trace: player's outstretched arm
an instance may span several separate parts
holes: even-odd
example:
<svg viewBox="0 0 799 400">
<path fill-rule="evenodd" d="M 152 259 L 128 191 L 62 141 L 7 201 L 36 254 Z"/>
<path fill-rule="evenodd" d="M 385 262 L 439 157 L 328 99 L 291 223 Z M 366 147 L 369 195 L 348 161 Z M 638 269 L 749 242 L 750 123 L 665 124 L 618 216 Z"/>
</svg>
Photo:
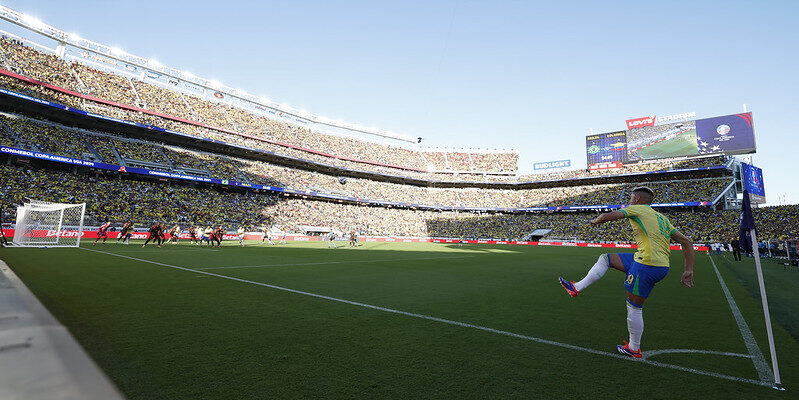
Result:
<svg viewBox="0 0 799 400">
<path fill-rule="evenodd" d="M 595 218 L 590 221 L 591 224 L 598 225 L 606 222 L 613 221 L 625 218 L 625 216 L 623 212 L 619 210 L 614 211 L 602 214 Z"/>
<path fill-rule="evenodd" d="M 694 263 L 695 257 L 692 240 L 684 235 L 680 231 L 675 231 L 671 236 L 672 240 L 681 245 L 683 254 L 685 259 L 685 271 L 681 278 L 681 282 L 688 287 L 693 287 L 694 285 L 693 281 L 694 267 Z"/>
</svg>

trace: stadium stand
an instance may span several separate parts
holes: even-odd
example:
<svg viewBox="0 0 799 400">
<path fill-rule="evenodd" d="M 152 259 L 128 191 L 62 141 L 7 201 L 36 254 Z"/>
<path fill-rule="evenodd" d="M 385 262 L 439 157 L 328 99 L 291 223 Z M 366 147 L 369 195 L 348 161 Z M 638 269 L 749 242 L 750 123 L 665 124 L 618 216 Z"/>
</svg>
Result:
<svg viewBox="0 0 799 400">
<path fill-rule="evenodd" d="M 264 209 L 275 202 L 274 196 L 264 194 L 256 196 L 248 194 L 209 189 L 200 189 L 182 185 L 173 185 L 161 182 L 149 182 L 120 179 L 116 176 L 105 176 L 101 174 L 76 174 L 42 170 L 29 170 L 3 166 L 2 187 L 6 195 L 3 199 L 3 207 L 8 210 L 21 203 L 28 197 L 66 203 L 87 202 L 87 223 L 91 224 L 106 219 L 120 222 L 129 218 L 140 224 L 156 222 L 208 224 L 231 223 L 254 225 L 262 222 L 267 218 L 251 210 Z"/>
<path fill-rule="evenodd" d="M 550 236 L 590 242 L 632 242 L 627 221 L 618 221 L 599 228 L 586 223 L 593 214 L 577 213 L 503 213 L 485 214 L 462 212 L 441 212 L 347 204 L 298 198 L 282 199 L 264 192 L 232 191 L 209 187 L 197 187 L 176 182 L 144 181 L 119 178 L 117 174 L 79 173 L 3 166 L 0 188 L 8 195 L 3 198 L 3 207 L 8 210 L 28 197 L 51 201 L 66 202 L 87 201 L 87 224 L 95 223 L 107 219 L 118 222 L 131 218 L 140 226 L 155 222 L 208 225 L 223 223 L 227 225 L 276 225 L 290 232 L 300 232 L 303 225 L 330 226 L 343 231 L 354 229 L 366 235 L 521 239 L 534 229 L 552 229 Z M 728 242 L 738 223 L 738 212 L 733 210 L 675 211 L 664 212 L 680 229 L 700 243 Z M 762 240 L 796 238 L 799 234 L 799 206 L 780 206 L 755 209 L 755 214 Z M 13 221 L 13 214 L 5 214 L 6 222 Z"/>
<path fill-rule="evenodd" d="M 86 87 L 86 94 L 125 104 L 136 105 L 141 103 L 138 96 L 130 81 L 124 77 L 105 73 L 74 61 L 70 66 Z"/>
<path fill-rule="evenodd" d="M 48 54 L 34 49 L 17 40 L 2 35 L 0 42 L 5 63 L 16 68 L 20 73 L 23 72 L 28 76 L 34 79 L 51 83 L 69 90 L 76 91 L 80 91 L 80 85 L 76 78 L 71 72 L 68 64 L 60 58 L 52 54 Z"/>
<path fill-rule="evenodd" d="M 107 114 L 113 117 L 184 132 L 200 137 L 222 141 L 232 144 L 248 147 L 296 158 L 306 159 L 326 165 L 330 165 L 351 170 L 371 171 L 375 173 L 397 175 L 397 170 L 392 168 L 327 157 L 297 149 L 274 144 L 266 141 L 201 127 L 140 112 L 135 112 L 117 107 L 86 101 L 82 103 L 65 103 L 73 107 L 83 107 L 93 111 Z M 722 157 L 708 157 L 703 159 L 693 160 L 672 161 L 664 160 L 630 165 L 622 169 L 605 171 L 593 171 L 577 170 L 543 175 L 521 176 L 517 178 L 511 175 L 476 175 L 434 174 L 405 170 L 400 173 L 404 176 L 434 181 L 447 181 L 454 182 L 464 179 L 472 181 L 476 179 L 486 182 L 523 182 L 558 179 L 571 179 L 634 173 L 723 165 L 727 161 Z M 26 94 L 56 101 L 62 100 L 63 94 L 36 85 L 32 85 L 0 75 L 0 85 Z M 425 152 L 421 154 L 425 164 L 429 164 L 434 169 L 447 167 L 440 167 L 446 164 L 446 153 L 438 152 Z M 268 119 L 261 117 L 264 122 Z M 473 160 L 476 155 L 471 154 Z"/>
<path fill-rule="evenodd" d="M 275 165 L 260 161 L 236 159 L 102 133 L 82 131 L 14 115 L 2 116 L 5 125 L 18 134 L 18 147 L 85 160 L 103 160 L 111 163 L 120 162 L 122 166 L 136 166 L 163 171 L 186 172 L 203 176 L 291 188 L 297 190 L 321 192 L 365 199 L 417 204 L 440 207 L 466 207 L 499 208 L 556 206 L 582 206 L 624 204 L 625 196 L 634 185 L 630 184 L 582 185 L 520 189 L 452 188 L 434 188 L 375 181 L 353 177 L 342 184 L 338 176 Z M 647 183 L 658 193 L 658 202 L 663 203 L 712 201 L 732 180 L 723 177 Z"/>
<path fill-rule="evenodd" d="M 61 88 L 133 107 L 143 106 L 162 117 L 106 105 L 101 106 L 90 100 L 80 101 L 72 99 L 66 102 L 70 106 L 85 109 L 115 117 L 194 134 L 209 134 L 208 130 L 229 131 L 266 138 L 291 146 L 314 150 L 329 155 L 324 157 L 324 162 L 331 158 L 353 160 L 357 165 L 362 163 L 390 166 L 390 170 L 409 170 L 425 171 L 428 165 L 420 151 L 371 141 L 313 132 L 308 129 L 268 119 L 238 108 L 198 98 L 135 79 L 128 79 L 122 76 L 88 67 L 76 62 L 68 63 L 58 57 L 34 49 L 17 40 L 3 36 L 0 41 L 5 67 L 12 71 L 33 79 L 51 84 Z M 448 154 L 452 162 L 436 165 L 437 171 L 465 171 L 483 173 L 513 173 L 517 170 L 518 152 L 467 152 L 455 151 Z M 63 96 L 52 95 L 58 90 L 25 90 L 30 94 L 44 92 L 47 97 L 65 100 Z M 4 78 L 3 83 L 12 86 L 19 86 Z M 205 130 L 197 130 L 201 126 L 206 126 Z M 185 121 L 176 125 L 176 120 Z"/>
</svg>

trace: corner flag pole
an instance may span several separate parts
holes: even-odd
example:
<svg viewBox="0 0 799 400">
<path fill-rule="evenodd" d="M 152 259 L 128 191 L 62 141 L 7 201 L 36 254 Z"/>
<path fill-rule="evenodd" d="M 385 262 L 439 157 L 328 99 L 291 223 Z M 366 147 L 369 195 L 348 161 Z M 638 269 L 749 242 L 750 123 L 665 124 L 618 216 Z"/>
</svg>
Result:
<svg viewBox="0 0 799 400">
<path fill-rule="evenodd" d="M 754 256 L 764 314 L 767 334 L 769 342 L 769 346 L 775 383 L 775 388 L 780 388 L 781 382 L 778 365 L 769 311 L 760 258 L 758 244 L 756 236 L 756 230 L 754 226 L 754 221 L 751 209 L 749 194 L 747 190 L 744 190 L 744 194 L 742 210 L 741 233 L 748 232 L 750 235 L 752 248 Z"/>
<path fill-rule="evenodd" d="M 781 384 L 775 346 L 773 336 L 769 310 L 760 259 L 757 239 L 756 238 L 756 232 L 753 228 L 750 232 L 755 259 L 755 263 L 758 277 L 759 285 L 765 320 L 767 333 L 769 342 L 770 353 L 775 381 L 776 386 Z"/>
</svg>

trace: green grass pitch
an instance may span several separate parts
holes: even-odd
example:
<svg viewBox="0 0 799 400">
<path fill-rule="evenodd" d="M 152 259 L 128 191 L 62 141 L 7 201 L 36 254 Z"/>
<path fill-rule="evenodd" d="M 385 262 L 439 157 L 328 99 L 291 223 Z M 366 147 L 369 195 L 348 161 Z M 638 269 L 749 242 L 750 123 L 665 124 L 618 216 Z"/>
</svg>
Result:
<svg viewBox="0 0 799 400">
<path fill-rule="evenodd" d="M 637 151 L 637 155 L 645 159 L 663 158 L 693 155 L 698 155 L 698 151 L 696 130 L 693 129 L 672 139 L 654 144 L 643 149 Z"/>
<path fill-rule="evenodd" d="M 243 248 L 230 244 L 218 250 L 183 244 L 158 248 L 110 244 L 71 249 L 2 249 L 2 257 L 86 349 L 129 399 L 362 398 L 521 398 L 792 398 L 799 389 L 799 344 L 783 326 L 796 329 L 789 310 L 797 307 L 796 285 L 799 273 L 766 262 L 768 284 L 775 292 L 775 334 L 785 393 L 757 384 L 758 375 L 707 254 L 698 253 L 695 289 L 684 288 L 678 282 L 682 269 L 682 253 L 672 252 L 672 271 L 654 290 L 644 309 L 643 351 L 686 349 L 739 354 L 743 356 L 671 352 L 650 356 L 645 363 L 616 357 L 615 345 L 627 337 L 623 274 L 613 270 L 577 298 L 569 298 L 557 282 L 557 276 L 580 279 L 603 251 L 599 249 L 524 246 L 367 243 L 358 248 L 327 249 L 324 241 L 272 246 L 254 245 Z M 770 362 L 760 302 L 750 293 L 751 259 L 739 264 L 717 257 L 713 258 L 766 358 Z"/>
</svg>

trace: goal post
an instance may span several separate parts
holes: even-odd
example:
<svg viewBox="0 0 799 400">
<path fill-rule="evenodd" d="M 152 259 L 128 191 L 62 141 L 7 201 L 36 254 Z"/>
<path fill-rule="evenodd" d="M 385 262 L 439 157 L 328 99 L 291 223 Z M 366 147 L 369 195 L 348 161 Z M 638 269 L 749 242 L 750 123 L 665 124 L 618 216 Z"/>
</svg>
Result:
<svg viewBox="0 0 799 400">
<path fill-rule="evenodd" d="M 17 208 L 17 213 L 13 241 L 13 245 L 24 247 L 78 247 L 83 233 L 83 222 L 85 214 L 85 203 L 71 204 L 58 203 L 30 200 Z"/>
</svg>

